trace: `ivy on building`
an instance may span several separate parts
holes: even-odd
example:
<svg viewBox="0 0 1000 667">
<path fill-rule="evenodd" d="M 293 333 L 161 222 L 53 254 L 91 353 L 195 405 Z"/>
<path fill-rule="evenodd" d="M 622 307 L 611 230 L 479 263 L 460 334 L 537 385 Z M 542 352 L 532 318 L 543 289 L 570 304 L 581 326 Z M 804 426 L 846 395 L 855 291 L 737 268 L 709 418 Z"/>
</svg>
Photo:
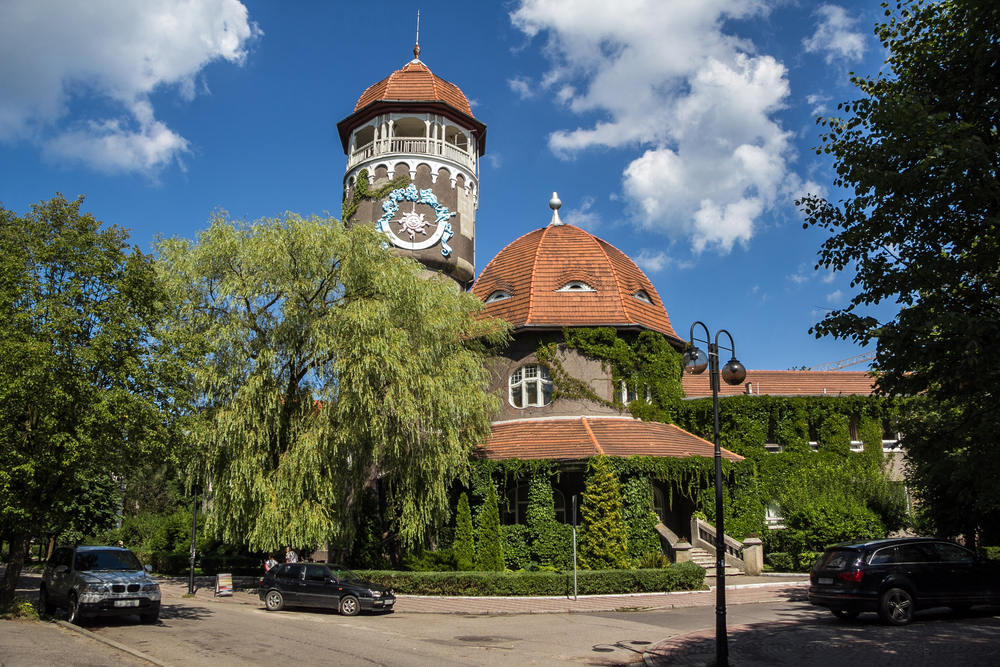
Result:
<svg viewBox="0 0 1000 667">
<path fill-rule="evenodd" d="M 342 205 L 342 220 L 346 225 L 355 214 L 362 201 L 375 201 L 386 198 L 393 190 L 405 187 L 410 183 L 410 178 L 404 175 L 375 188 L 371 189 L 369 185 L 369 173 L 367 169 L 361 169 L 356 176 L 350 199 L 348 198 L 346 189 Z"/>
</svg>

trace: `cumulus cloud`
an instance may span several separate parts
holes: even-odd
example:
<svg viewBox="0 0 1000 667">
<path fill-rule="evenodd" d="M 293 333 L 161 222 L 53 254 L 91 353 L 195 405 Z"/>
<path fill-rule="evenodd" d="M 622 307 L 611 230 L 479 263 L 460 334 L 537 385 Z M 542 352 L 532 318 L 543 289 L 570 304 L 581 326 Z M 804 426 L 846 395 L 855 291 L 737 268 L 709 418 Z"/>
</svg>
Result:
<svg viewBox="0 0 1000 667">
<path fill-rule="evenodd" d="M 522 100 L 530 98 L 534 96 L 534 92 L 531 86 L 531 80 L 528 78 L 519 76 L 508 80 L 508 85 Z"/>
<path fill-rule="evenodd" d="M 588 230 L 593 231 L 600 226 L 600 219 L 598 213 L 591 209 L 595 201 L 593 197 L 583 197 L 580 207 L 573 209 L 569 209 L 561 214 L 561 218 L 565 223 L 580 227 Z"/>
<path fill-rule="evenodd" d="M 836 290 L 836 291 L 827 295 L 826 298 L 827 303 L 834 305 L 838 305 L 843 302 L 844 295 L 841 290 Z"/>
<path fill-rule="evenodd" d="M 814 34 L 802 41 L 806 52 L 823 54 L 826 62 L 832 65 L 836 60 L 851 61 L 860 60 L 867 48 L 865 35 L 855 29 L 860 19 L 850 17 L 843 7 L 826 4 L 819 7 L 816 13 L 819 17 Z"/>
<path fill-rule="evenodd" d="M 190 150 L 190 142 L 156 118 L 150 95 L 170 88 L 183 100 L 192 100 L 200 84 L 198 78 L 205 65 L 221 59 L 241 66 L 244 61 L 248 42 L 263 33 L 249 20 L 246 7 L 237 0 L 60 0 L 5 0 L 0 32 L 0 141 L 27 141 L 38 145 L 50 160 L 79 162 L 103 172 L 138 172 L 153 176 Z"/>
<path fill-rule="evenodd" d="M 546 32 L 544 52 L 551 66 L 540 84 L 561 104 L 576 113 L 600 116 L 592 126 L 551 133 L 548 146 L 558 155 L 568 157 L 591 147 L 642 148 L 644 152 L 623 171 L 623 193 L 630 215 L 639 227 L 690 240 L 695 253 L 712 248 L 727 254 L 736 243 L 747 244 L 754 234 L 758 218 L 803 187 L 787 164 L 793 157 L 792 136 L 773 118 L 790 94 L 786 68 L 770 56 L 757 54 L 751 44 L 723 32 L 724 22 L 764 14 L 769 8 L 763 0 L 707 0 L 697 3 L 674 0 L 624 0 L 616 4 L 598 0 L 523 0 L 510 18 L 530 38 Z"/>
</svg>

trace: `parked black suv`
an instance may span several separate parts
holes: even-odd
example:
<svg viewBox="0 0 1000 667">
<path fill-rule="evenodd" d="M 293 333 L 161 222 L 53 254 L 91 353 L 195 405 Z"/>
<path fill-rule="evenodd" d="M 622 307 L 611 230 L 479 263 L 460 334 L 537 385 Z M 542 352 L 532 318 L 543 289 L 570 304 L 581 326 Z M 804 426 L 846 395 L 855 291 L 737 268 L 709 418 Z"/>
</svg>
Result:
<svg viewBox="0 0 1000 667">
<path fill-rule="evenodd" d="M 393 592 L 383 587 L 363 580 L 347 568 L 335 564 L 327 565 L 319 563 L 301 563 L 297 564 L 281 564 L 272 568 L 260 581 L 259 595 L 268 611 L 279 611 L 286 606 L 304 606 L 337 609 L 342 615 L 353 616 L 363 611 L 392 611 L 395 600 Z"/>
<path fill-rule="evenodd" d="M 78 623 L 83 617 L 138 614 L 143 623 L 151 624 L 158 620 L 162 595 L 158 583 L 145 570 L 133 553 L 127 549 L 107 546 L 60 546 L 54 550 L 44 569 L 39 596 L 39 606 L 45 613 L 53 614 L 57 607 L 66 607 L 69 623 Z"/>
<path fill-rule="evenodd" d="M 884 623 L 903 626 L 910 622 L 916 609 L 936 607 L 949 607 L 960 612 L 979 604 L 1000 604 L 1000 563 L 985 560 L 977 554 L 952 542 L 930 538 L 900 538 L 842 543 L 827 548 L 814 565 L 810 574 L 809 600 L 812 604 L 829 608 L 840 619 L 851 620 L 862 612 L 876 611 Z"/>
</svg>

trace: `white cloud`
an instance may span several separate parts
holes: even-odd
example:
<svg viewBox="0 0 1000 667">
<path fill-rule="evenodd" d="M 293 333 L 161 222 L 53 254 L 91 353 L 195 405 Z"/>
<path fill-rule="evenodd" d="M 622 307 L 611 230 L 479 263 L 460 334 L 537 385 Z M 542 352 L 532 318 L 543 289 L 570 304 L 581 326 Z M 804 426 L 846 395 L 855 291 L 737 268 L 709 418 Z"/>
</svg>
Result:
<svg viewBox="0 0 1000 667">
<path fill-rule="evenodd" d="M 528 78 L 519 76 L 508 80 L 508 85 L 522 100 L 534 97 L 535 94 L 531 87 L 531 80 Z"/>
<path fill-rule="evenodd" d="M 4 20 L 0 22 L 0 77 L 0 141 L 27 141 L 39 146 L 49 159 L 79 162 L 105 172 L 138 172 L 154 176 L 189 150 L 190 142 L 157 119 L 149 95 L 172 88 L 182 100 L 192 100 L 199 74 L 207 64 L 220 58 L 240 66 L 245 60 L 247 43 L 263 33 L 248 18 L 247 9 L 237 0 L 51 0 L 5 0 L 3 8 Z M 87 111 L 104 107 L 104 112 Z"/>
<path fill-rule="evenodd" d="M 551 133 L 548 144 L 555 153 L 568 158 L 589 147 L 647 147 L 623 172 L 623 191 L 632 220 L 641 228 L 689 239 L 696 253 L 709 248 L 728 253 L 736 242 L 746 245 L 754 234 L 758 217 L 787 200 L 803 185 L 786 164 L 793 158 L 792 136 L 772 118 L 790 93 L 785 67 L 769 56 L 757 54 L 749 43 L 722 32 L 724 22 L 767 13 L 765 0 L 706 0 L 696 3 L 679 0 L 624 0 L 615 4 L 600 0 L 523 0 L 510 19 L 529 37 L 548 32 L 544 52 L 552 66 L 541 81 L 559 103 L 580 114 L 597 114 L 602 118 L 591 126 Z"/>
<path fill-rule="evenodd" d="M 651 254 L 648 250 L 644 249 L 634 260 L 637 265 L 647 273 L 658 273 L 671 264 L 671 258 L 662 252 Z"/>
<path fill-rule="evenodd" d="M 861 59 L 867 48 L 865 35 L 855 29 L 860 19 L 849 17 L 843 7 L 825 4 L 820 6 L 816 13 L 820 18 L 816 25 L 816 31 L 812 36 L 803 40 L 804 49 L 810 53 L 822 53 L 827 64 L 833 64 L 836 60 L 856 61 Z"/>
<path fill-rule="evenodd" d="M 841 290 L 836 290 L 836 291 L 827 295 L 826 298 L 827 303 L 833 305 L 837 305 L 843 302 L 844 295 Z"/>
<path fill-rule="evenodd" d="M 595 200 L 591 197 L 584 197 L 579 208 L 567 210 L 561 217 L 565 223 L 580 227 L 588 230 L 593 231 L 600 226 L 600 217 L 596 211 L 591 210 Z"/>
</svg>

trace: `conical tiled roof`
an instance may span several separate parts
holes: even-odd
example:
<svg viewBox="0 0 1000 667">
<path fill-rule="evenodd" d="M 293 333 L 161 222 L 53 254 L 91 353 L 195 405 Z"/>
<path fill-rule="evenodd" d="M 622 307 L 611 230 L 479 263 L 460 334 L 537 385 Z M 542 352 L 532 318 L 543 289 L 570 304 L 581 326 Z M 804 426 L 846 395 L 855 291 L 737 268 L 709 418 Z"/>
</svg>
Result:
<svg viewBox="0 0 1000 667">
<path fill-rule="evenodd" d="M 553 327 L 591 326 L 634 327 L 650 329 L 677 339 L 662 301 L 649 279 L 625 254 L 606 242 L 575 226 L 558 224 L 533 231 L 512 242 L 489 263 L 473 286 L 472 292 L 486 303 L 486 314 L 505 319 L 517 328 L 530 326 Z"/>
<path fill-rule="evenodd" d="M 471 117 L 473 116 L 468 100 L 457 86 L 434 75 L 425 64 L 418 60 L 413 60 L 381 81 L 369 87 L 359 99 L 355 107 L 356 112 L 376 101 L 407 101 L 442 102 Z"/>
</svg>

